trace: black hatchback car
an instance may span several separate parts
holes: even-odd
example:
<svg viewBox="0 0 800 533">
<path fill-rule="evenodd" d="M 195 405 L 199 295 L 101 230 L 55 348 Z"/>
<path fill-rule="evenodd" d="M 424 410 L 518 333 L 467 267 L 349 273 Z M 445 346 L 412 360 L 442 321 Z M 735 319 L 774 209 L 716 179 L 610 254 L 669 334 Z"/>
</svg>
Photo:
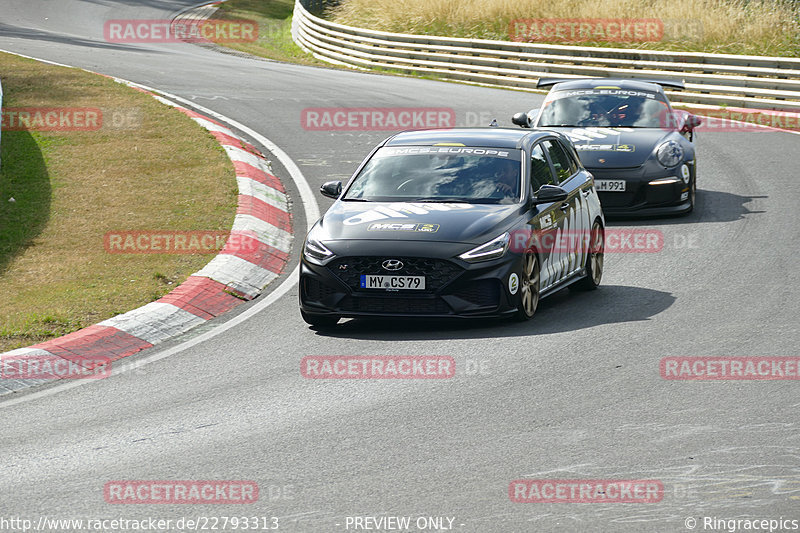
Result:
<svg viewBox="0 0 800 533">
<path fill-rule="evenodd" d="M 394 317 L 463 317 L 514 316 L 522 320 L 532 318 L 540 298 L 569 285 L 590 289 L 599 285 L 603 269 L 604 220 L 591 175 L 582 166 L 570 140 L 559 133 L 495 128 L 458 129 L 405 132 L 386 139 L 367 156 L 344 189 L 341 182 L 327 182 L 320 188 L 323 195 L 338 199 L 309 232 L 303 245 L 299 293 L 301 312 L 306 322 L 318 326 L 334 325 L 341 317 L 389 316 Z"/>
<path fill-rule="evenodd" d="M 658 216 L 688 213 L 695 208 L 697 169 L 693 130 L 701 123 L 700 118 L 683 111 L 673 111 L 661 85 L 683 88 L 682 82 L 664 81 L 655 82 L 627 79 L 595 78 L 572 80 L 540 79 L 537 87 L 553 86 L 540 109 L 514 115 L 512 122 L 525 128 L 545 128 L 563 133 L 572 140 L 585 167 L 593 174 L 604 212 L 607 216 Z"/>
</svg>

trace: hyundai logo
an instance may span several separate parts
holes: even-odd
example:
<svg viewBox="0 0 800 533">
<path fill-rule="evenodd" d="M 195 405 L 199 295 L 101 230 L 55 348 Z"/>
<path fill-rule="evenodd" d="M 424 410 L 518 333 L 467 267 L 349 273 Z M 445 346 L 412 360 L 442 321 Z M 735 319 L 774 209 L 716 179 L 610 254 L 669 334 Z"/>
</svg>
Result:
<svg viewBox="0 0 800 533">
<path fill-rule="evenodd" d="M 404 267 L 404 263 L 402 261 L 395 259 L 385 260 L 382 264 L 382 268 L 389 271 L 396 271 L 400 270 Z"/>
</svg>

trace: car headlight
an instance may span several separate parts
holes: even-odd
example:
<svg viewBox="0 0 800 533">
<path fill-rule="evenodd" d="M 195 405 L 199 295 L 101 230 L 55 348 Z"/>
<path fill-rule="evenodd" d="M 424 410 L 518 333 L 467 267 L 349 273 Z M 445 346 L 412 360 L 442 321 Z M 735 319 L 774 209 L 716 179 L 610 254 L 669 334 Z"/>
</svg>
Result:
<svg viewBox="0 0 800 533">
<path fill-rule="evenodd" d="M 680 144 L 671 140 L 663 143 L 658 147 L 656 152 L 658 161 L 666 168 L 671 168 L 676 166 L 684 159 L 684 151 Z"/>
<path fill-rule="evenodd" d="M 303 251 L 303 256 L 310 262 L 322 266 L 329 262 L 336 255 L 323 245 L 319 240 L 309 237 L 308 236 Z"/>
<path fill-rule="evenodd" d="M 502 257 L 508 249 L 510 238 L 510 233 L 506 232 L 492 240 L 458 256 L 459 259 L 472 263 L 496 259 Z"/>
</svg>

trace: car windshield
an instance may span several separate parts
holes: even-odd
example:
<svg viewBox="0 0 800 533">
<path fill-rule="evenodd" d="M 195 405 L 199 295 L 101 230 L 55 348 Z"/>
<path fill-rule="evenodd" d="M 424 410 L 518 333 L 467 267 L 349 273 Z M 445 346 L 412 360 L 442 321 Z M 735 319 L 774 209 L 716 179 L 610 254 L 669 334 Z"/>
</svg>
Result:
<svg viewBox="0 0 800 533">
<path fill-rule="evenodd" d="M 405 146 L 401 147 L 384 147 L 378 150 L 360 172 L 342 200 L 390 202 L 401 201 L 412 202 L 454 202 L 508 204 L 519 202 L 521 193 L 521 151 L 514 149 L 456 146 Z"/>
<path fill-rule="evenodd" d="M 537 127 L 582 127 L 593 126 L 647 128 L 659 128 L 668 123 L 669 105 L 662 94 L 648 91 L 620 89 L 586 89 L 558 91 L 549 94 L 543 106 Z"/>
</svg>

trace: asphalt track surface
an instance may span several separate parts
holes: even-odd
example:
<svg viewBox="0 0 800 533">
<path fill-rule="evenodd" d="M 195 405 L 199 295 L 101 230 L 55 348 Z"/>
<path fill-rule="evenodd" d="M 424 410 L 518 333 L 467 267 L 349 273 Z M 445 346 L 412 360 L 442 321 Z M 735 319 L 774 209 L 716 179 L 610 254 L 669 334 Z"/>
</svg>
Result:
<svg viewBox="0 0 800 533">
<path fill-rule="evenodd" d="M 245 320 L 183 350 L 177 340 L 134 357 L 142 361 L 172 349 L 169 355 L 131 372 L 26 399 L 0 409 L 0 516 L 7 518 L 170 518 L 209 516 L 277 516 L 281 532 L 343 532 L 352 516 L 451 517 L 453 532 L 582 531 L 688 531 L 684 519 L 694 517 L 703 532 L 703 518 L 800 519 L 798 381 L 666 381 L 659 376 L 659 360 L 667 356 L 797 356 L 800 298 L 797 163 L 800 136 L 778 132 L 749 133 L 707 132 L 699 140 L 699 189 L 696 213 L 684 218 L 610 224 L 662 230 L 665 244 L 659 253 L 607 254 L 602 290 L 580 295 L 563 291 L 543 301 L 532 322 L 346 321 L 329 334 L 311 330 L 299 317 L 296 286 Z M 162 19 L 193 3 L 167 0 L 4 0 L 0 12 L 0 48 L 117 76 L 169 92 L 238 121 L 276 143 L 299 165 L 313 189 L 326 180 L 347 178 L 370 148 L 389 132 L 311 132 L 300 127 L 301 111 L 309 107 L 453 107 L 459 124 L 467 124 L 482 112 L 509 126 L 511 113 L 536 107 L 542 97 L 518 92 L 254 60 L 186 44 L 112 44 L 102 39 L 105 19 Z M 456 360 L 457 376 L 447 380 L 308 380 L 299 375 L 300 358 L 309 355 L 450 355 Z M 115 480 L 210 480 L 256 480 L 261 491 L 258 503 L 243 505 L 109 505 L 103 498 L 103 484 Z M 664 483 L 664 499 L 658 503 L 513 503 L 508 498 L 509 481 L 521 478 L 566 479 L 656 479 Z M 291 272 L 307 222 L 290 176 L 276 163 L 275 170 L 293 196 L 296 235 Z M 207 332 L 232 319 L 225 316 L 181 340 Z M 267 295 L 235 312 L 245 313 Z M 318 196 L 322 210 L 331 203 Z M 466 372 L 482 363 L 483 372 Z"/>
</svg>

